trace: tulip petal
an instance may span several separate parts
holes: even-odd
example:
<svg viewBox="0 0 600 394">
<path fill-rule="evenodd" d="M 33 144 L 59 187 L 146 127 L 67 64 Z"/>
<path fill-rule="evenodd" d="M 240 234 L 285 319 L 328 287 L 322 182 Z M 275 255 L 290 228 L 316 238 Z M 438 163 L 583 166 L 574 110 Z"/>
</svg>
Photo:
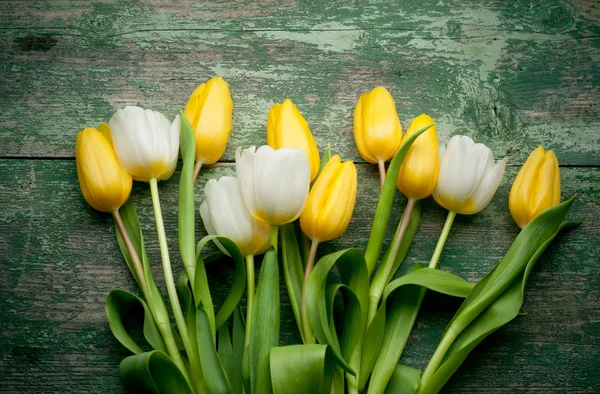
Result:
<svg viewBox="0 0 600 394">
<path fill-rule="evenodd" d="M 456 212 L 460 214 L 474 214 L 479 212 L 487 206 L 495 194 L 502 180 L 504 174 L 506 162 L 506 158 L 499 161 L 494 165 L 483 175 L 483 179 L 477 186 L 470 198 L 471 204 L 468 204 Z"/>
</svg>

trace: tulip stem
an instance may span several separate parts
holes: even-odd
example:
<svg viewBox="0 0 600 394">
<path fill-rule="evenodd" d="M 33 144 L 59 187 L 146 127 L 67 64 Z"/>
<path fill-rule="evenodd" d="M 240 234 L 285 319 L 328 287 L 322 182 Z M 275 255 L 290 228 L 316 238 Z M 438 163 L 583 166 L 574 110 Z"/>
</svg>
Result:
<svg viewBox="0 0 600 394">
<path fill-rule="evenodd" d="M 447 239 L 449 233 L 456 215 L 456 211 L 449 211 L 444 226 L 437 243 L 435 248 L 434 253 L 429 264 L 429 268 L 436 268 L 438 262 Z"/>
<path fill-rule="evenodd" d="M 167 290 L 178 329 L 186 352 L 190 361 L 190 365 L 193 373 L 201 373 L 199 361 L 195 356 L 188 333 L 184 317 L 181 308 L 177 294 L 172 271 L 168 249 L 167 241 L 165 232 L 156 178 L 152 178 L 149 182 L 150 184 L 151 194 L 157 229 L 160 248 L 164 275 Z"/>
<path fill-rule="evenodd" d="M 197 160 L 195 164 L 193 178 L 193 184 L 195 184 L 198 176 L 200 172 L 204 162 L 203 160 Z"/>
<path fill-rule="evenodd" d="M 409 198 L 391 246 L 391 252 L 385 256 L 376 273 L 371 284 L 368 311 L 368 325 L 372 321 L 375 316 L 384 288 L 387 285 L 393 274 L 391 271 L 393 267 L 408 226 L 417 200 Z"/>
<path fill-rule="evenodd" d="M 278 232 L 279 226 L 277 225 L 272 225 L 271 228 L 271 244 L 275 250 L 276 252 L 278 249 Z"/>
<path fill-rule="evenodd" d="M 302 333 L 306 344 L 312 344 L 316 343 L 314 334 L 311 326 L 309 321 L 308 314 L 306 306 L 306 290 L 308 279 L 314 267 L 318 245 L 320 241 L 312 240 L 308 257 L 305 268 L 302 289 L 301 309 Z"/>
<path fill-rule="evenodd" d="M 380 179 L 380 188 L 383 189 L 384 181 L 385 183 L 386 173 L 385 164 L 384 160 L 379 159 L 377 162 L 379 171 Z"/>
<path fill-rule="evenodd" d="M 247 302 L 246 321 L 245 342 L 245 346 L 249 345 L 250 336 L 253 305 L 254 300 L 255 286 L 255 276 L 254 255 L 252 254 L 246 255 L 247 282 Z"/>
<path fill-rule="evenodd" d="M 143 265 L 129 235 L 118 209 L 116 209 L 111 212 L 128 252 L 133 265 L 136 272 L 134 276 L 139 277 L 138 283 L 155 321 L 166 345 L 170 357 L 177 366 L 188 381 L 189 379 L 187 372 L 176 344 L 171 329 L 171 325 L 168 319 L 168 315 L 166 308 L 162 299 L 156 300 L 152 295 L 145 277 Z"/>
</svg>

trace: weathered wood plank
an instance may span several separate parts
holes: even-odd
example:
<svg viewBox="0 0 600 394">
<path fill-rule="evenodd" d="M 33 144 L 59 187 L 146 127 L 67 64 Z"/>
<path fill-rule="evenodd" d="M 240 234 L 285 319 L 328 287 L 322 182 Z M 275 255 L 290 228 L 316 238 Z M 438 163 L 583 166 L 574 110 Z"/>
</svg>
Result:
<svg viewBox="0 0 600 394">
<path fill-rule="evenodd" d="M 592 2 L 555 0 L 550 2 L 432 3 L 411 2 L 400 5 L 380 1 L 362 6 L 338 2 L 308 5 L 301 2 L 253 3 L 201 3 L 179 2 L 175 5 L 156 3 L 128 6 L 113 2 L 3 2 L 0 36 L 0 124 L 0 157 L 73 157 L 73 133 L 86 125 L 95 125 L 108 119 L 116 108 L 135 103 L 173 114 L 185 101 L 196 84 L 214 75 L 223 75 L 232 87 L 235 107 L 234 132 L 224 159 L 231 162 L 236 146 L 262 144 L 269 104 L 290 97 L 298 104 L 322 147 L 329 143 L 346 158 L 361 160 L 351 142 L 353 106 L 361 92 L 381 83 L 393 92 L 405 127 L 413 117 L 425 111 L 436 119 L 441 137 L 465 132 L 490 145 L 498 156 L 512 154 L 516 162 L 522 162 L 530 150 L 541 143 L 556 150 L 564 165 L 600 165 L 600 106 L 598 102 L 600 79 L 598 11 Z"/>
<path fill-rule="evenodd" d="M 110 218 L 89 208 L 79 193 L 73 160 L 0 160 L 0 247 L 2 251 L 0 283 L 1 314 L 0 325 L 0 392 L 123 392 L 117 378 L 118 362 L 128 354 L 110 334 L 104 312 L 104 299 L 111 288 L 133 289 L 133 283 L 116 246 Z M 528 313 L 489 338 L 478 348 L 451 382 L 446 391 L 456 393 L 591 393 L 600 391 L 598 352 L 600 345 L 600 277 L 596 275 L 600 250 L 600 190 L 600 168 L 562 168 L 563 194 L 567 197 L 577 192 L 578 198 L 568 218 L 584 220 L 580 228 L 560 235 L 538 264 L 528 284 L 523 311 Z M 505 206 L 509 187 L 516 173 L 516 168 L 509 168 L 504 183 L 488 208 L 478 215 L 458 218 L 439 266 L 474 281 L 482 277 L 504 254 L 518 232 Z M 458 306 L 458 301 L 429 294 L 403 359 L 404 363 L 422 368 L 433 350 L 443 328 Z M 378 193 L 377 174 L 372 166 L 358 165 L 360 188 L 356 213 L 346 234 L 338 240 L 324 244 L 320 254 L 351 246 L 364 249 Z M 443 223 L 444 211 L 428 200 L 424 205 L 422 224 L 404 267 L 430 256 Z M 141 217 L 151 260 L 161 288 L 159 254 L 146 184 L 136 184 L 133 197 Z M 180 271 L 176 235 L 177 173 L 172 179 L 160 185 L 168 238 L 175 269 Z M 282 344 L 296 343 L 298 339 L 284 286 L 282 282 Z M 222 299 L 225 285 L 231 277 L 231 267 L 208 267 L 216 299 Z M 219 166 L 202 171 L 196 199 L 201 202 L 201 188 L 207 179 L 233 173 L 233 166 Z M 400 216 L 402 202 L 400 198 L 393 214 L 396 219 Z M 204 233 L 198 218 L 198 236 Z"/>
</svg>

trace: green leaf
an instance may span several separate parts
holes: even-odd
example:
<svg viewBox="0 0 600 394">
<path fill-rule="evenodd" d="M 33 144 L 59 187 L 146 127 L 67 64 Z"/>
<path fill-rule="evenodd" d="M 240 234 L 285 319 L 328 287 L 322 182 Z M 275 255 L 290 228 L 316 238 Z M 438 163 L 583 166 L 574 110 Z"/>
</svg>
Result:
<svg viewBox="0 0 600 394">
<path fill-rule="evenodd" d="M 194 190 L 194 181 L 193 177 L 195 158 L 195 140 L 193 128 L 181 109 L 179 115 L 181 120 L 180 149 L 183 164 L 180 176 L 179 185 L 179 199 L 178 222 L 179 242 L 181 257 L 188 276 L 191 282 L 195 282 L 196 261 L 195 250 L 195 223 Z"/>
<path fill-rule="evenodd" d="M 198 349 L 200 356 L 200 362 L 202 370 L 202 375 L 204 379 L 204 385 L 210 394 L 224 394 L 231 393 L 231 387 L 219 358 L 213 341 L 210 323 L 207 314 L 203 309 L 202 305 L 199 305 L 196 312 L 196 321 Z"/>
<path fill-rule="evenodd" d="M 419 393 L 437 393 L 459 367 L 471 351 L 486 337 L 519 315 L 523 299 L 526 281 L 535 263 L 562 229 L 575 225 L 571 223 L 562 223 L 575 197 L 543 212 L 522 230 L 501 262 L 481 280 L 461 306 L 446 329 L 438 348 L 425 372 L 419 389 Z"/>
<path fill-rule="evenodd" d="M 297 345 L 271 348 L 270 363 L 273 392 L 275 394 L 329 394 L 331 390 L 333 375 L 333 364 L 330 360 L 328 346 L 315 344 Z"/>
<path fill-rule="evenodd" d="M 385 390 L 384 394 L 413 394 L 417 391 L 422 373 L 421 371 L 401 364 L 396 364 L 391 378 Z"/>
<path fill-rule="evenodd" d="M 393 281 L 385 288 L 382 302 L 374 320 L 379 326 L 383 315 L 385 318 L 385 329 L 380 348 L 374 346 L 366 350 L 371 358 L 375 353 L 375 359 L 369 384 L 369 393 L 383 393 L 385 390 L 403 351 L 417 316 L 426 288 L 443 294 L 466 298 L 475 286 L 464 279 L 450 273 L 430 268 L 426 268 L 421 264 L 415 264 L 405 275 Z M 368 364 L 361 372 L 361 379 L 366 379 L 371 372 Z"/>
<path fill-rule="evenodd" d="M 316 337 L 319 343 L 330 345 L 334 358 L 344 370 L 352 374 L 356 373 L 349 365 L 348 356 L 352 354 L 364 333 L 366 322 L 368 295 L 368 277 L 366 264 L 362 253 L 356 249 L 348 249 L 339 252 L 327 255 L 321 258 L 316 265 L 308 280 L 306 290 L 306 300 L 308 316 Z M 335 264 L 339 269 L 341 280 L 341 284 L 333 290 L 343 290 L 345 297 L 345 317 L 341 340 L 339 346 L 334 327 L 330 320 L 331 313 L 328 309 L 331 297 L 326 295 L 327 276 Z"/>
<path fill-rule="evenodd" d="M 193 390 L 190 388 L 180 370 L 166 354 L 156 350 L 127 357 L 121 362 L 119 370 L 119 376 L 124 387 L 129 393 L 150 394 L 193 394 Z"/>
<path fill-rule="evenodd" d="M 253 308 L 253 312 L 256 318 L 251 320 L 250 341 L 244 356 L 245 372 L 250 388 L 247 394 L 267 394 L 272 392 L 269 357 L 271 349 L 279 345 L 280 304 L 279 283 L 279 269 L 277 259 L 277 253 L 272 246 L 266 253 L 263 260 L 256 291 Z"/>
<path fill-rule="evenodd" d="M 300 304 L 302 297 L 303 264 L 296 236 L 292 223 L 288 223 L 280 226 L 281 246 L 283 262 L 283 271 L 286 285 L 295 319 L 304 343 L 305 341 L 301 319 Z"/>
<path fill-rule="evenodd" d="M 117 340 L 130 351 L 135 354 L 139 354 L 144 352 L 140 346 L 134 341 L 126 330 L 123 323 L 123 317 L 131 313 L 132 309 L 137 308 L 143 310 L 143 335 L 150 346 L 154 349 L 166 352 L 166 348 L 160 333 L 154 321 L 150 311 L 146 303 L 140 298 L 124 290 L 116 289 L 110 292 L 106 300 L 106 312 L 111 331 Z"/>
<path fill-rule="evenodd" d="M 417 131 L 404 141 L 399 149 L 394 156 L 389 166 L 373 220 L 371 231 L 365 255 L 369 275 L 371 274 L 380 254 L 393 202 L 398 174 L 403 160 L 410 147 L 419 135 L 431 127 L 433 124 Z"/>
<path fill-rule="evenodd" d="M 230 383 L 233 394 L 242 394 L 242 364 L 244 348 L 245 326 L 240 308 L 235 308 L 233 319 L 233 334 L 231 337 L 227 324 L 222 325 L 218 332 L 218 356 L 222 364 Z"/>
<path fill-rule="evenodd" d="M 330 160 L 331 156 L 331 146 L 332 145 L 328 144 L 326 149 L 320 160 L 320 167 L 316 177 L 313 183 L 314 185 L 314 183 L 323 170 L 328 161 Z"/>
<path fill-rule="evenodd" d="M 200 240 L 198 244 L 198 255 L 209 241 L 219 242 L 229 254 L 233 260 L 235 265 L 235 270 L 231 286 L 227 295 L 223 303 L 216 316 L 214 325 L 217 330 L 230 318 L 239 303 L 246 287 L 246 277 L 245 260 L 236 244 L 228 238 L 219 236 L 209 235 Z M 198 275 L 194 288 L 194 294 L 201 299 L 196 299 L 197 306 L 201 300 L 211 296 L 208 287 L 208 283 L 204 282 L 203 275 Z M 197 267 L 204 269 L 204 263 L 201 257 L 198 257 Z M 209 318 L 210 321 L 210 314 L 208 314 Z"/>
</svg>

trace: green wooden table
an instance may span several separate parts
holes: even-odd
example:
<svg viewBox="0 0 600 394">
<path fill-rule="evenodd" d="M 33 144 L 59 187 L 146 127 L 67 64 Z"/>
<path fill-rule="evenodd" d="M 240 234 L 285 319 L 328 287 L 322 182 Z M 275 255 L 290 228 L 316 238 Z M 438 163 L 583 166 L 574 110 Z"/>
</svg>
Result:
<svg viewBox="0 0 600 394">
<path fill-rule="evenodd" d="M 530 151 L 540 144 L 555 151 L 560 161 L 563 196 L 579 195 L 568 217 L 584 221 L 578 229 L 560 235 L 539 262 L 528 283 L 523 311 L 527 312 L 483 342 L 444 389 L 452 393 L 600 393 L 600 5 L 596 0 L 446 1 L 246 1 L 140 0 L 131 5 L 115 0 L 9 0 L 0 5 L 0 393 L 122 393 L 117 374 L 119 361 L 129 353 L 110 334 L 104 311 L 104 299 L 112 287 L 134 290 L 134 283 L 116 246 L 111 218 L 93 211 L 79 194 L 74 159 L 75 134 L 80 129 L 107 121 L 115 110 L 131 103 L 161 111 L 172 118 L 196 85 L 217 74 L 230 83 L 234 102 L 234 130 L 223 162 L 202 171 L 196 201 L 202 201 L 202 185 L 209 179 L 231 173 L 235 147 L 264 144 L 267 111 L 272 103 L 290 97 L 305 115 L 322 151 L 329 142 L 334 152 L 358 163 L 360 188 L 356 211 L 346 235 L 322 246 L 322 254 L 352 245 L 364 250 L 378 194 L 376 168 L 361 161 L 352 138 L 352 113 L 359 94 L 381 84 L 392 91 L 405 129 L 412 118 L 426 111 L 436 120 L 441 140 L 462 132 L 491 147 L 496 157 L 510 156 L 504 182 L 488 208 L 473 217 L 458 217 L 439 266 L 476 282 L 504 255 L 518 231 L 508 212 L 507 195 L 514 176 Z M 423 369 L 459 301 L 429 294 L 401 362 Z M 429 259 L 446 213 L 430 200 L 424 204 L 421 226 L 403 269 L 416 261 Z M 156 276 L 161 277 L 159 254 L 147 185 L 137 184 L 132 197 L 139 210 Z M 176 270 L 180 271 L 176 234 L 177 173 L 161 186 L 168 236 Z M 282 344 L 299 341 L 286 293 L 282 284 Z M 229 267 L 212 267 L 208 270 L 216 300 L 221 299 L 232 272 Z M 404 201 L 398 197 L 393 219 L 398 220 Z M 198 234 L 205 233 L 199 221 Z"/>
</svg>

